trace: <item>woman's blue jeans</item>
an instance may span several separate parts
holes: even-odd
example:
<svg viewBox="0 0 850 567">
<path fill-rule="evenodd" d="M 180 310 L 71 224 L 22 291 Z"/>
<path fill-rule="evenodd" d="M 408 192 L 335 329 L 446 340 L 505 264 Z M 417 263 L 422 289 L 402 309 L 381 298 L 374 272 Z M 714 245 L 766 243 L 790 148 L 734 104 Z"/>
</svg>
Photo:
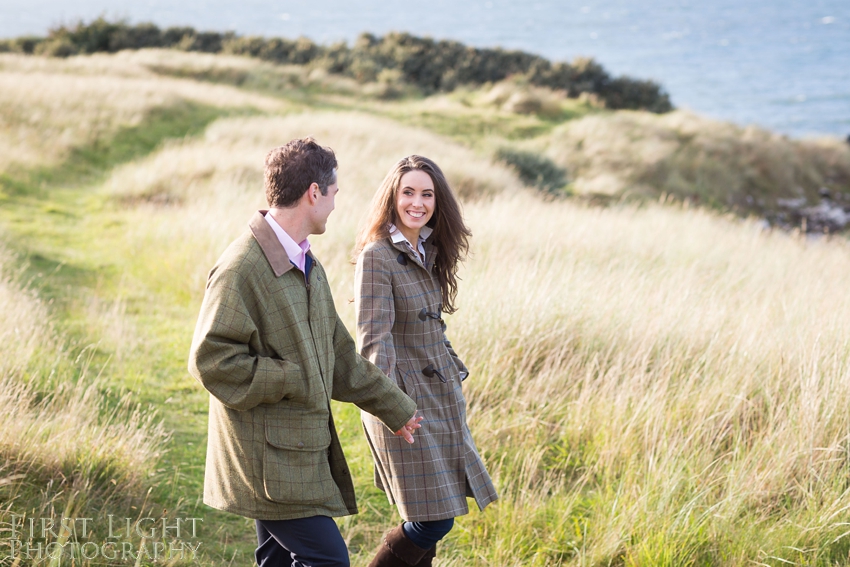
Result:
<svg viewBox="0 0 850 567">
<path fill-rule="evenodd" d="M 402 528 L 405 535 L 409 539 L 417 546 L 424 549 L 430 549 L 447 534 L 452 529 L 454 522 L 454 518 L 443 520 L 416 522 L 404 522 Z"/>
</svg>

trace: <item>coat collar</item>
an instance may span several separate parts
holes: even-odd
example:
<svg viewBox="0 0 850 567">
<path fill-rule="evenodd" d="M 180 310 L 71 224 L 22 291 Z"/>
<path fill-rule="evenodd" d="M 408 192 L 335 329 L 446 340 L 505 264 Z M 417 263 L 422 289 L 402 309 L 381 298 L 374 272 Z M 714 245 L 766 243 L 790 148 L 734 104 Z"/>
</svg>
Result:
<svg viewBox="0 0 850 567">
<path fill-rule="evenodd" d="M 424 245 L 425 251 L 425 264 L 426 268 L 429 272 L 433 269 L 436 253 L 437 255 L 437 247 L 428 240 L 425 241 Z"/>
<path fill-rule="evenodd" d="M 404 254 L 418 265 L 430 273 L 433 267 L 435 257 L 437 252 L 437 248 L 430 240 L 426 240 L 423 244 L 425 251 L 425 263 L 424 266 L 418 254 L 414 253 L 411 249 L 406 240 L 402 240 L 398 242 L 393 242 L 391 238 L 387 237 L 389 244 Z"/>
<path fill-rule="evenodd" d="M 277 236 L 264 217 L 268 210 L 260 210 L 253 215 L 249 222 L 249 227 L 254 237 L 260 246 L 276 277 L 279 277 L 290 270 L 294 268 L 285 250 Z M 306 253 L 315 261 L 311 251 Z"/>
</svg>

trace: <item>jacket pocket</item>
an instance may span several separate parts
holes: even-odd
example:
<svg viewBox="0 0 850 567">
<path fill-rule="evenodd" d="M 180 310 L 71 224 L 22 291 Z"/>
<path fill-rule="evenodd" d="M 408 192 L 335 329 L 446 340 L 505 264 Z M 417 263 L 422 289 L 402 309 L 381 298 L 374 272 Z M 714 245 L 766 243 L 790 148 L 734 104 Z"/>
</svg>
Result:
<svg viewBox="0 0 850 567">
<path fill-rule="evenodd" d="M 265 495 L 269 500 L 282 503 L 317 504 L 329 502 L 336 496 L 338 489 L 332 477 L 328 456 L 328 450 L 330 443 L 330 434 L 326 426 L 293 428 L 286 428 L 270 424 L 268 419 L 265 424 L 265 442 L 263 458 L 263 479 Z"/>
</svg>

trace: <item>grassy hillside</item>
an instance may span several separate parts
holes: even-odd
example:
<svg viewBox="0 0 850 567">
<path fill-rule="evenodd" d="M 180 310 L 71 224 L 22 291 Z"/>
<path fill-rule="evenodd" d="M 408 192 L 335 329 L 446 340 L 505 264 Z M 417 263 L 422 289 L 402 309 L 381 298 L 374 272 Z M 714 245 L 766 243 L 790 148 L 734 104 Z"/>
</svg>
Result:
<svg viewBox="0 0 850 567">
<path fill-rule="evenodd" d="M 808 221 L 808 232 L 842 231 L 849 222 L 842 213 L 850 212 L 850 145 L 838 139 L 796 141 L 752 126 L 744 128 L 703 118 L 683 111 L 677 111 L 661 116 L 630 112 L 592 116 L 559 126 L 550 137 L 534 143 L 556 162 L 574 173 L 574 189 L 577 193 L 646 199 L 666 195 L 716 209 L 765 218 L 773 225 L 790 228 Z M 826 201 L 838 216 L 833 223 L 813 209 Z"/>
<path fill-rule="evenodd" d="M 458 313 L 448 320 L 448 334 L 473 372 L 465 385 L 472 431 L 503 498 L 490 509 L 462 517 L 438 556 L 438 565 L 841 565 L 850 557 L 846 525 L 850 388 L 850 303 L 844 290 L 850 274 L 850 250 L 842 237 L 812 240 L 693 205 L 694 197 L 728 211 L 756 180 L 771 199 L 785 196 L 784 177 L 758 161 L 778 154 L 792 184 L 804 170 L 840 195 L 849 158 L 839 142 L 799 142 L 677 113 L 662 116 L 605 110 L 591 99 L 573 100 L 515 81 L 438 95 L 388 101 L 368 85 L 296 67 L 236 57 L 151 50 L 57 60 L 6 54 L 0 60 L 0 214 L 2 241 L 0 379 L 4 380 L 0 521 L 8 527 L 13 515 L 88 517 L 102 530 L 108 518 L 203 518 L 195 542 L 202 542 L 198 558 L 172 556 L 167 565 L 248 565 L 254 548 L 251 522 L 210 510 L 200 503 L 206 435 L 206 394 L 185 372 L 186 356 L 208 269 L 262 201 L 261 166 L 265 151 L 296 136 L 313 135 L 338 152 L 341 190 L 326 234 L 310 240 L 331 278 L 337 306 L 348 327 L 353 326 L 353 268 L 348 261 L 357 225 L 385 171 L 404 154 L 421 153 L 440 162 L 464 200 L 464 211 L 474 234 L 472 255 L 463 270 Z M 399 518 L 371 482 L 371 462 L 355 408 L 337 404 L 338 426 L 355 478 L 362 514 L 339 521 L 356 566 L 366 565 L 381 532 Z M 115 560 L 119 564 L 152 564 L 138 549 L 176 543 L 174 536 L 127 537 L 136 556 Z M 589 199 L 553 199 L 550 194 L 559 171 L 568 190 Z M 76 565 L 104 563 L 78 554 Z M 679 199 L 656 204 L 662 192 Z M 0 566 L 11 562 L 0 546 Z M 88 539 L 103 544 L 103 531 Z M 622 196 L 645 196 L 633 204 Z"/>
</svg>

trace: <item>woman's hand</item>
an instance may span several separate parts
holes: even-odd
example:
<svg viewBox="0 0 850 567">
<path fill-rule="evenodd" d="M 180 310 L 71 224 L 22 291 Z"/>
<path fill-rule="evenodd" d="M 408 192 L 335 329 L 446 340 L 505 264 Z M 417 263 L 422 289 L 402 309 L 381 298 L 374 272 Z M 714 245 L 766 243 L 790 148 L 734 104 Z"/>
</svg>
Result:
<svg viewBox="0 0 850 567">
<path fill-rule="evenodd" d="M 417 412 L 415 412 L 408 422 L 400 430 L 394 433 L 397 436 L 401 436 L 410 444 L 414 443 L 414 439 L 413 434 L 415 430 L 421 428 L 420 422 L 423 420 L 423 416 L 417 416 Z"/>
</svg>

